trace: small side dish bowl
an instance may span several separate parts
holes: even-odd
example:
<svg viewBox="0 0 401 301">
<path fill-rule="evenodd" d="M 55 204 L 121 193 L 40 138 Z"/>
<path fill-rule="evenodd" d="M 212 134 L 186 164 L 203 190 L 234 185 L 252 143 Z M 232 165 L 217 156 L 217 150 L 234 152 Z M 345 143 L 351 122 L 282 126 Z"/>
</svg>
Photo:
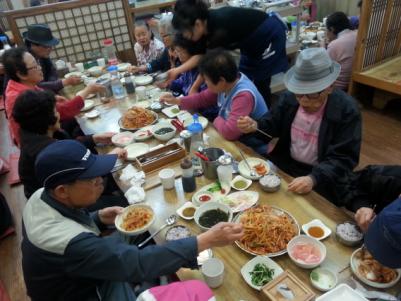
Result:
<svg viewBox="0 0 401 301">
<path fill-rule="evenodd" d="M 302 229 L 305 234 L 316 239 L 321 240 L 325 239 L 326 238 L 331 235 L 332 232 L 331 229 L 326 226 L 322 221 L 318 219 L 315 219 L 311 221 L 303 225 L 302 224 Z"/>
<path fill-rule="evenodd" d="M 118 147 L 124 147 L 134 142 L 135 137 L 133 133 L 132 132 L 124 131 L 126 132 L 121 132 L 114 135 L 111 139 L 113 144 Z"/>
<path fill-rule="evenodd" d="M 240 175 L 237 175 L 231 182 L 231 187 L 237 190 L 242 191 L 248 189 L 251 184 L 252 184 L 252 180 L 248 179 L 245 178 Z"/>
<path fill-rule="evenodd" d="M 170 241 L 177 240 L 189 237 L 191 236 L 191 232 L 190 231 L 186 226 L 182 225 L 171 226 L 167 231 L 165 237 L 166 241 Z"/>
<path fill-rule="evenodd" d="M 204 231 L 208 231 L 211 227 L 220 222 L 231 222 L 233 217 L 233 213 L 231 209 L 226 205 L 218 202 L 207 202 L 207 203 L 203 205 L 196 209 L 194 217 L 195 223 Z M 202 221 L 199 221 L 205 218 L 204 214 L 210 211 L 216 211 L 214 210 L 218 211 L 218 210 L 222 211 L 227 215 L 227 219 L 225 220 L 218 220 L 220 221 L 215 220 L 210 223 L 214 225 L 209 226 L 201 225 Z"/>
<path fill-rule="evenodd" d="M 122 213 L 116 216 L 115 221 L 115 225 L 117 229 L 117 230 L 126 235 L 130 236 L 134 236 L 146 232 L 154 222 L 155 220 L 155 214 L 153 210 L 149 205 L 143 204 L 134 204 L 124 208 L 124 209 Z M 147 212 L 149 220 L 144 225 L 133 230 L 128 230 L 124 229 L 122 225 L 124 221 L 130 213 L 132 214 L 136 212 L 134 211 L 143 211 Z"/>
<path fill-rule="evenodd" d="M 318 266 L 325 260 L 327 251 L 325 245 L 318 240 L 314 238 L 310 237 L 306 235 L 298 235 L 291 239 L 288 244 L 287 247 L 288 254 L 292 261 L 298 266 L 305 269 L 310 269 L 314 268 Z"/>
<path fill-rule="evenodd" d="M 176 128 L 172 125 L 170 123 L 164 122 L 160 122 L 162 123 L 157 124 L 152 127 L 151 131 L 155 138 L 161 141 L 167 141 L 171 139 L 175 136 L 176 132 Z M 162 130 L 165 129 L 165 132 L 162 133 Z"/>
<path fill-rule="evenodd" d="M 208 202 L 215 201 L 215 198 L 213 193 L 208 191 L 202 190 L 200 190 L 193 195 L 192 200 L 193 204 L 196 206 L 200 206 Z"/>
<path fill-rule="evenodd" d="M 176 213 L 182 218 L 186 220 L 191 220 L 195 217 L 194 216 L 196 209 L 192 202 L 185 202 L 181 207 L 176 210 Z"/>
<path fill-rule="evenodd" d="M 279 190 L 281 185 L 281 178 L 274 174 L 268 174 L 259 179 L 259 183 L 263 190 L 267 192 L 275 192 Z"/>
<path fill-rule="evenodd" d="M 336 239 L 341 243 L 347 246 L 354 247 L 360 246 L 363 242 L 363 234 L 359 227 L 353 222 L 351 221 L 347 221 L 336 226 Z"/>
<path fill-rule="evenodd" d="M 317 289 L 323 292 L 326 292 L 332 289 L 336 286 L 338 281 L 337 276 L 333 272 L 328 269 L 324 268 L 315 268 L 310 274 L 310 280 L 313 286 Z"/>
</svg>

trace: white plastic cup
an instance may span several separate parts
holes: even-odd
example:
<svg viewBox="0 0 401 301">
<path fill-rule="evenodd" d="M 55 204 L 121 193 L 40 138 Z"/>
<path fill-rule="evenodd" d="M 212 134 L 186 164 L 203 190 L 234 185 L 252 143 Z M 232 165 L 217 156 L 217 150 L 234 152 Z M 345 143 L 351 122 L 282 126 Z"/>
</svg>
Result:
<svg viewBox="0 0 401 301">
<path fill-rule="evenodd" d="M 79 72 L 84 72 L 85 68 L 84 70 L 84 64 L 82 63 L 76 63 L 75 66 Z"/>
<path fill-rule="evenodd" d="M 220 259 L 216 258 L 210 258 L 204 262 L 202 266 L 201 271 L 205 280 L 205 281 L 210 288 L 216 288 L 222 285 L 223 284 L 224 276 L 224 265 L 222 261 Z"/>
<path fill-rule="evenodd" d="M 138 101 L 143 100 L 146 98 L 146 87 L 142 86 L 138 86 L 140 87 L 136 87 L 135 92 L 136 96 L 136 100 Z"/>
<path fill-rule="evenodd" d="M 174 188 L 175 186 L 175 171 L 172 169 L 166 168 L 168 169 L 162 169 L 159 173 L 159 177 L 161 181 L 162 185 L 165 190 L 169 190 Z"/>
<path fill-rule="evenodd" d="M 102 67 L 106 66 L 105 58 L 100 58 L 96 60 L 98 61 L 97 62 L 98 66 Z"/>
</svg>

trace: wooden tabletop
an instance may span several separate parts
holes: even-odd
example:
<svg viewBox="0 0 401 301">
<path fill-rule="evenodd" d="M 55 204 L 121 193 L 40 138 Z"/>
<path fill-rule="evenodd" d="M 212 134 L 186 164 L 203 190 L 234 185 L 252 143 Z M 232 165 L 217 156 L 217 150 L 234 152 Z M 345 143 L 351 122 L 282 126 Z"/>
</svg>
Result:
<svg viewBox="0 0 401 301">
<path fill-rule="evenodd" d="M 282 178 L 282 185 L 279 191 L 274 193 L 263 192 L 257 181 L 248 189 L 259 193 L 259 203 L 272 205 L 282 208 L 292 214 L 300 225 L 317 218 L 321 220 L 334 232 L 336 224 L 343 222 L 350 219 L 344 212 L 314 192 L 303 196 L 294 194 L 287 191 L 287 183 L 291 180 L 289 176 L 279 171 L 278 173 Z M 213 291 L 218 300 L 258 300 L 262 297 L 259 292 L 248 286 L 240 274 L 241 267 L 253 257 L 240 249 L 235 245 L 213 249 L 214 256 L 221 259 L 225 266 L 225 277 L 223 285 Z M 154 232 L 162 225 L 167 217 L 172 214 L 186 201 L 191 201 L 192 194 L 183 193 L 181 179 L 177 178 L 175 182 L 175 189 L 165 191 L 156 179 L 158 174 L 147 174 L 146 202 L 152 206 L 157 217 L 156 221 L 149 231 Z M 101 105 L 96 108 L 101 111 L 101 117 L 97 120 L 90 120 L 79 116 L 77 120 L 85 133 L 99 133 L 110 130 L 119 131 L 118 123 L 121 113 L 134 104 L 133 99 L 128 99 L 121 101 L 114 101 L 106 105 Z M 351 273 L 349 266 L 349 261 L 354 248 L 344 246 L 337 242 L 333 234 L 323 241 L 327 249 L 327 256 L 322 265 L 335 272 L 339 278 L 339 282 L 343 282 L 350 277 Z M 210 136 L 209 145 L 222 148 L 231 153 L 236 159 L 240 160 L 238 149 L 242 149 L 247 156 L 256 156 L 252 150 L 237 142 L 230 142 L 221 137 L 210 123 L 204 133 Z M 301 269 L 295 265 L 287 255 L 272 258 L 285 270 L 289 269 L 307 285 L 312 288 L 309 279 L 310 270 Z M 201 272 L 182 268 L 177 274 L 181 280 L 194 279 L 202 279 Z M 200 230 L 193 221 L 186 221 L 179 218 L 178 223 L 187 226 L 194 235 L 199 234 Z M 197 190 L 212 181 L 200 176 L 197 180 Z M 155 237 L 156 243 L 164 243 L 166 229 Z M 171 167 L 179 169 L 177 162 L 164 167 Z M 153 138 L 148 142 L 153 145 L 158 144 Z M 148 184 L 149 178 L 153 178 L 152 186 Z M 127 190 L 127 186 L 121 185 L 122 190 Z M 319 291 L 312 289 L 319 296 Z M 104 148 L 99 151 L 104 152 Z M 396 288 L 401 288 L 398 284 Z M 394 292 L 394 288 L 389 291 Z"/>
</svg>

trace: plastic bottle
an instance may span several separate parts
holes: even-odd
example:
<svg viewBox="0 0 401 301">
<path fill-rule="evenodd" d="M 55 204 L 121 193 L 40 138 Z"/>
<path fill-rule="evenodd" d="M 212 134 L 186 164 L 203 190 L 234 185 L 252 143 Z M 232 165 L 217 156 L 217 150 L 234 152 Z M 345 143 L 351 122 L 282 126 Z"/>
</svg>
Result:
<svg viewBox="0 0 401 301">
<path fill-rule="evenodd" d="M 118 63 L 118 61 L 115 52 L 113 41 L 110 37 L 109 39 L 107 39 L 103 40 L 104 52 L 104 56 L 105 56 L 107 60 L 109 65 L 117 65 Z"/>
<path fill-rule="evenodd" d="M 290 41 L 292 42 L 296 42 L 297 36 L 296 38 L 297 34 L 297 21 L 293 21 L 291 24 L 291 36 Z"/>
<path fill-rule="evenodd" d="M 135 85 L 133 81 L 132 80 L 131 75 L 130 73 L 126 73 L 124 76 L 125 80 L 125 89 L 126 87 L 127 94 L 131 94 L 135 93 Z"/>
<path fill-rule="evenodd" d="M 190 131 L 191 135 L 191 140 L 190 153 L 193 155 L 195 151 L 196 152 L 198 151 L 200 146 L 203 146 L 203 128 L 201 124 L 199 122 L 199 118 L 197 114 L 193 114 L 193 123 L 188 126 L 188 131 Z"/>
<path fill-rule="evenodd" d="M 111 76 L 111 88 L 115 99 L 121 99 L 125 97 L 125 92 L 118 75 L 118 70 L 117 66 L 111 66 L 106 69 L 110 72 Z"/>
<path fill-rule="evenodd" d="M 230 155 L 226 154 L 218 158 L 219 165 L 220 164 L 217 169 L 218 178 L 220 183 L 223 184 L 230 186 L 230 184 L 232 180 L 232 174 L 233 170 L 232 165 L 232 158 Z"/>
<path fill-rule="evenodd" d="M 187 159 L 185 159 L 181 162 L 180 166 L 182 170 L 182 183 L 184 192 L 192 192 L 196 190 L 196 182 L 195 180 L 193 166 L 191 160 Z"/>
</svg>

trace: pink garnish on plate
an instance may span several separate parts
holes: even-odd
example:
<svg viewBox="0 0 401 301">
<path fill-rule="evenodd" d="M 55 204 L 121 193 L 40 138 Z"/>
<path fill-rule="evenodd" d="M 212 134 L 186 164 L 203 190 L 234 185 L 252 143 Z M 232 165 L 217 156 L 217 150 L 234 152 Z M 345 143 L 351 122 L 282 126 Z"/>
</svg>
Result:
<svg viewBox="0 0 401 301">
<path fill-rule="evenodd" d="M 298 261 L 303 262 L 307 264 L 313 264 L 318 263 L 321 259 L 321 253 L 318 247 L 312 244 L 306 243 L 299 243 L 292 248 L 291 254 L 294 259 Z"/>
</svg>

